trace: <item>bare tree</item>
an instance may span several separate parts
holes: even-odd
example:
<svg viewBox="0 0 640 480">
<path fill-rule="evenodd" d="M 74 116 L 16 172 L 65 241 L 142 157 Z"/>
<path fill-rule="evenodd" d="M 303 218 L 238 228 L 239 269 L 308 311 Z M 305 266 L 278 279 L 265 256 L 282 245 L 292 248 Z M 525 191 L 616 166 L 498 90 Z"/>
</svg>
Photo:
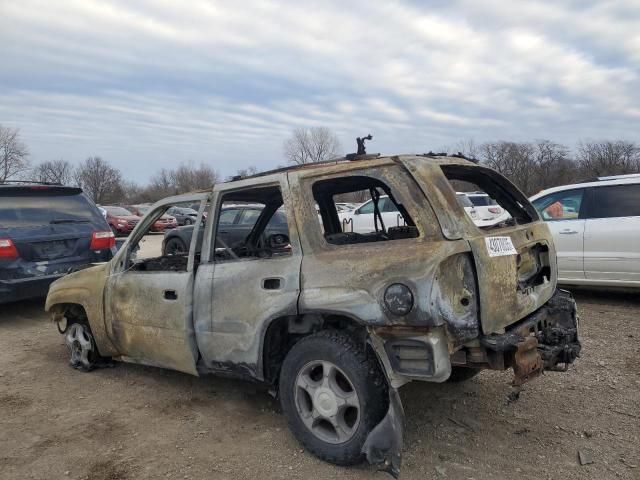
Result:
<svg viewBox="0 0 640 480">
<path fill-rule="evenodd" d="M 234 175 L 231 175 L 227 177 L 227 181 L 229 181 L 237 177 L 246 177 L 254 175 L 258 173 L 258 171 L 257 167 L 253 166 L 248 166 L 250 167 L 239 169 L 238 169 Z"/>
<path fill-rule="evenodd" d="M 149 186 L 141 193 L 147 201 L 155 201 L 168 196 L 185 193 L 196 190 L 204 190 L 211 189 L 214 184 L 218 182 L 218 173 L 211 167 L 203 163 L 196 167 L 190 163 L 186 163 L 173 170 L 161 169 L 152 177 Z"/>
<path fill-rule="evenodd" d="M 533 142 L 517 142 L 499 141 L 482 144 L 479 148 L 479 158 L 483 163 L 500 172 L 508 178 L 526 194 L 530 195 L 548 187 L 570 183 L 575 180 L 578 172 L 576 163 L 571 157 L 569 147 L 547 140 L 537 140 Z"/>
<path fill-rule="evenodd" d="M 35 166 L 33 169 L 33 173 L 34 179 L 43 182 L 59 183 L 64 185 L 68 185 L 72 183 L 74 179 L 74 169 L 71 163 L 60 158 L 59 160 L 47 161 Z"/>
<path fill-rule="evenodd" d="M 578 147 L 578 159 L 582 172 L 585 177 L 594 177 L 608 175 L 616 175 L 640 172 L 640 148 L 636 143 L 622 140 L 616 141 L 581 142 Z"/>
<path fill-rule="evenodd" d="M 26 146 L 20 138 L 19 129 L 14 129 L 0 126 L 0 182 L 3 182 L 18 174 L 27 170 L 29 166 L 28 159 L 28 150 Z"/>
<path fill-rule="evenodd" d="M 75 173 L 75 178 L 77 182 L 90 197 L 98 204 L 105 204 L 121 200 L 123 195 L 122 184 L 122 175 L 120 171 L 112 166 L 106 161 L 96 156 L 87 158 L 84 162 L 79 165 Z"/>
<path fill-rule="evenodd" d="M 294 130 L 290 138 L 285 141 L 283 147 L 285 156 L 290 163 L 302 165 L 303 164 L 318 162 L 332 159 L 340 156 L 341 145 L 336 135 L 329 129 L 325 127 L 312 127 L 307 129 L 303 128 L 299 128 Z"/>
<path fill-rule="evenodd" d="M 203 163 L 196 167 L 190 163 L 186 163 L 179 166 L 173 173 L 174 182 L 177 193 L 184 193 L 196 190 L 206 190 L 211 189 L 218 180 L 218 173 L 211 167 Z"/>
<path fill-rule="evenodd" d="M 476 143 L 472 138 L 464 140 L 461 140 L 455 143 L 452 147 L 443 150 L 449 153 L 461 153 L 469 158 L 475 159 L 479 159 L 481 152 L 481 146 Z"/>
<path fill-rule="evenodd" d="M 521 143 L 502 141 L 485 143 L 481 147 L 481 156 L 484 163 L 506 176 L 517 186 L 526 193 L 529 193 L 532 189 L 530 185 L 532 182 L 531 173 L 534 168 L 535 159 L 534 161 L 535 152 L 534 147 L 528 143 Z"/>
</svg>

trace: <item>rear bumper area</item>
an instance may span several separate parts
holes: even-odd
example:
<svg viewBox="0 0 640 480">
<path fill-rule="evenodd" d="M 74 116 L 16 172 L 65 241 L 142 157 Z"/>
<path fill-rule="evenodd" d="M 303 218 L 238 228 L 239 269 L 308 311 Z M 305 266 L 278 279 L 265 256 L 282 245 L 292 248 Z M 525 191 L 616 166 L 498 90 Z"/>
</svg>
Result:
<svg viewBox="0 0 640 480">
<path fill-rule="evenodd" d="M 515 376 L 513 385 L 520 385 L 541 373 L 543 370 L 564 371 L 578 358 L 581 348 L 578 331 L 578 319 L 575 301 L 569 292 L 557 289 L 553 296 L 544 306 L 519 322 L 507 328 L 504 334 L 494 334 L 482 337 L 479 342 L 486 351 L 486 360 L 491 368 L 513 368 Z"/>
<path fill-rule="evenodd" d="M 37 298 L 46 296 L 51 283 L 64 275 L 57 274 L 13 280 L 0 280 L 0 304 L 22 300 L 30 298 Z"/>
</svg>

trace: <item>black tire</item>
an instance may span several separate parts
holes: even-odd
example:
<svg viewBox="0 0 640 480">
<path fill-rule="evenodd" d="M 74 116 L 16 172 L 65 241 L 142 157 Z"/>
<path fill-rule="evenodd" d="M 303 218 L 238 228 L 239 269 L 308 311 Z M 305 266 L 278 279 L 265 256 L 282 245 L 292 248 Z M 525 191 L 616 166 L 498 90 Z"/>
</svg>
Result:
<svg viewBox="0 0 640 480">
<path fill-rule="evenodd" d="M 464 367 L 454 366 L 453 365 L 451 375 L 447 381 L 453 383 L 457 383 L 465 381 L 470 379 L 474 377 L 479 374 L 482 370 L 480 369 Z"/>
<path fill-rule="evenodd" d="M 186 218 L 184 221 L 184 225 L 187 226 L 187 225 L 191 225 L 193 224 L 193 220 L 190 218 Z"/>
<path fill-rule="evenodd" d="M 322 460 L 339 465 L 352 465 L 363 461 L 362 448 L 369 433 L 383 418 L 388 408 L 388 383 L 377 361 L 372 354 L 368 354 L 365 345 L 356 341 L 343 331 L 326 330 L 303 338 L 294 345 L 284 360 L 280 374 L 279 389 L 281 405 L 290 429 L 299 442 L 309 451 Z M 359 419 L 350 439 L 342 443 L 330 443 L 321 439 L 306 426 L 296 405 L 296 383 L 299 373 L 313 361 L 323 361 L 330 362 L 341 370 L 352 385 L 359 402 Z"/>
<path fill-rule="evenodd" d="M 178 237 L 172 237 L 164 244 L 164 249 L 163 256 L 173 255 L 186 254 L 188 250 L 184 242 Z"/>
</svg>

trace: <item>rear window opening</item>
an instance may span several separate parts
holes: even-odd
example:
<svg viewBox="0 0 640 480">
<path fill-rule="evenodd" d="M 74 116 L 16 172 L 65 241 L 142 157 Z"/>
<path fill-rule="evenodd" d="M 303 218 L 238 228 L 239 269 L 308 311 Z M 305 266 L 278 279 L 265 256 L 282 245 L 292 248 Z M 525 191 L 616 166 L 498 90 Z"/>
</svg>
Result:
<svg viewBox="0 0 640 480">
<path fill-rule="evenodd" d="M 456 198 L 467 214 L 478 228 L 485 229 L 501 228 L 507 226 L 530 223 L 539 217 L 524 195 L 498 174 L 488 169 L 458 165 L 442 165 L 442 170 L 452 187 L 456 192 Z"/>
<path fill-rule="evenodd" d="M 325 240 L 330 244 L 341 245 L 395 240 L 419 237 L 419 232 L 413 220 L 402 203 L 398 200 L 389 186 L 377 179 L 365 176 L 350 176 L 315 182 L 312 188 L 313 196 L 317 206 L 318 218 L 323 230 Z M 354 209 L 344 208 L 344 205 L 357 201 L 362 202 Z"/>
</svg>

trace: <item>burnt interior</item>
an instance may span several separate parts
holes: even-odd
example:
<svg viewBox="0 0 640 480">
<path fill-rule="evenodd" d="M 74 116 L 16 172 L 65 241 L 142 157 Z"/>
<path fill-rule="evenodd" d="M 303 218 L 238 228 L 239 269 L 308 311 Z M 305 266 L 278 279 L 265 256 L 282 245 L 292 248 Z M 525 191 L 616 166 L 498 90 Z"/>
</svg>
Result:
<svg viewBox="0 0 640 480">
<path fill-rule="evenodd" d="M 340 245 L 376 242 L 419 237 L 419 232 L 413 220 L 402 203 L 395 198 L 391 189 L 383 182 L 374 178 L 365 176 L 348 176 L 315 182 L 312 188 L 313 197 L 318 206 L 318 211 L 324 232 L 325 239 L 329 244 Z M 374 207 L 374 231 L 369 233 L 344 232 L 335 203 L 335 197 L 347 194 L 364 193 L 369 196 L 365 200 L 372 199 Z M 389 227 L 384 222 L 378 205 L 381 195 L 387 195 L 389 199 L 403 218 L 405 225 Z"/>
</svg>

